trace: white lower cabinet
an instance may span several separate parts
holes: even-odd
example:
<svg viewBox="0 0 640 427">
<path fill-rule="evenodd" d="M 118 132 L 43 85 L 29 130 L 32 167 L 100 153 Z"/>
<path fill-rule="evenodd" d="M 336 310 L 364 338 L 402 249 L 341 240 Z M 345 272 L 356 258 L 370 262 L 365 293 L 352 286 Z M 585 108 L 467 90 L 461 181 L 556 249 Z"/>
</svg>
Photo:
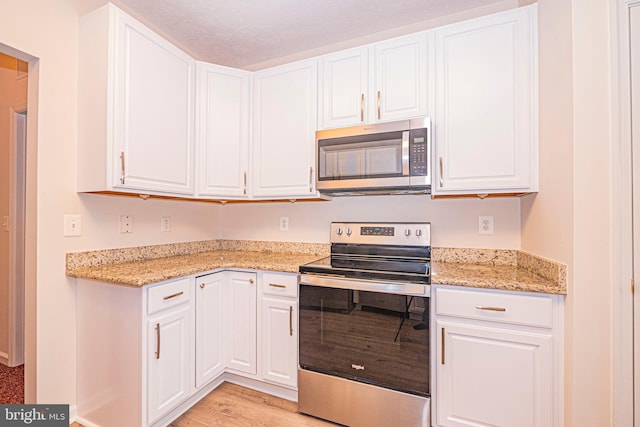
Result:
<svg viewBox="0 0 640 427">
<path fill-rule="evenodd" d="M 561 352 L 559 341 L 562 299 L 558 296 L 525 294 L 521 293 L 478 290 L 456 289 L 437 287 L 435 291 L 436 326 L 432 329 L 436 343 L 436 388 L 432 392 L 435 402 L 435 426 L 465 426 L 542 427 L 562 425 Z"/>
<path fill-rule="evenodd" d="M 230 271 L 229 275 L 230 287 L 230 298 L 227 303 L 230 307 L 228 315 L 229 324 L 227 325 L 228 337 L 227 346 L 229 350 L 229 358 L 227 362 L 227 368 L 242 373 L 255 375 L 257 371 L 257 296 L 256 273 L 250 272 L 240 272 Z"/>
<path fill-rule="evenodd" d="M 190 359 L 192 355 L 190 334 L 191 330 L 191 304 L 184 304 L 178 308 L 152 318 L 147 321 L 147 336 L 148 346 L 147 350 L 148 376 L 148 406 L 149 422 L 151 423 L 172 409 L 189 396 L 191 392 L 191 364 Z"/>
<path fill-rule="evenodd" d="M 196 374 L 194 387 L 199 388 L 216 378 L 225 370 L 227 358 L 225 332 L 225 323 L 227 316 L 228 277 L 226 272 L 218 272 L 196 278 L 195 283 L 195 367 Z"/>
<path fill-rule="evenodd" d="M 199 276 L 193 276 L 137 288 L 79 279 L 77 288 L 78 310 L 77 337 L 78 421 L 85 425 L 116 426 L 165 426 L 225 379 L 286 398 L 295 400 L 297 387 L 297 315 L 297 274 L 256 271 L 222 270 Z"/>
<path fill-rule="evenodd" d="M 195 389 L 192 384 L 193 372 L 193 301 L 191 294 L 193 278 L 184 278 L 141 288 L 134 288 L 86 280 L 78 280 L 77 293 L 77 396 L 79 422 L 84 425 L 117 426 L 146 426 L 158 422 L 172 410 L 190 397 Z"/>
<path fill-rule="evenodd" d="M 262 303 L 262 314 L 261 325 L 262 351 L 260 360 L 262 364 L 262 377 L 264 381 L 291 388 L 297 388 L 298 348 L 298 325 L 297 274 L 265 273 L 261 277 L 263 298 Z"/>
</svg>

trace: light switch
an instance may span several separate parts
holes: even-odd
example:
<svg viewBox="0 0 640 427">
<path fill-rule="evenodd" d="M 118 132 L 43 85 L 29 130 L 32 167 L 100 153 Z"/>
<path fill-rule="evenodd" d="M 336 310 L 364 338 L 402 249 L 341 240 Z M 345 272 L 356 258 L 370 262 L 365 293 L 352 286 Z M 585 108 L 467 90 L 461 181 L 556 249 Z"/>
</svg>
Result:
<svg viewBox="0 0 640 427">
<path fill-rule="evenodd" d="M 81 215 L 64 215 L 64 236 L 69 237 L 73 237 L 80 236 L 82 229 L 81 219 Z"/>
</svg>

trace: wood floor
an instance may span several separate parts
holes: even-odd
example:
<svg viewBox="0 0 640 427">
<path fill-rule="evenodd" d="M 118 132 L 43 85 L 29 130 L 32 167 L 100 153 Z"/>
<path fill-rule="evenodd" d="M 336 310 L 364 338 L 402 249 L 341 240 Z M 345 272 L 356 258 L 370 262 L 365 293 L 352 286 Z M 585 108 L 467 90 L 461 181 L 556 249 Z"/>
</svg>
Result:
<svg viewBox="0 0 640 427">
<path fill-rule="evenodd" d="M 169 425 L 173 427 L 196 427 L 213 426 L 236 427 L 309 427 L 336 426 L 334 424 L 301 414 L 297 413 L 297 404 L 292 402 L 226 382 L 210 393 L 187 412 Z"/>
<path fill-rule="evenodd" d="M 297 413 L 297 403 L 292 402 L 226 382 L 205 397 L 184 414 L 169 425 L 171 427 L 306 427 L 337 427 L 335 424 Z M 83 427 L 77 423 L 73 423 L 70 427 Z"/>
</svg>

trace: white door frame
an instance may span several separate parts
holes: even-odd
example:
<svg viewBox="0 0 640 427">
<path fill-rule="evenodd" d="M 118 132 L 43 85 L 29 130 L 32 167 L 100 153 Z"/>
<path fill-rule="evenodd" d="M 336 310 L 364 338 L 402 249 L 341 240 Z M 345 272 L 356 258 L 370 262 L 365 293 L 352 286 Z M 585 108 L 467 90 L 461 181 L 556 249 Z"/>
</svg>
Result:
<svg viewBox="0 0 640 427">
<path fill-rule="evenodd" d="M 8 366 L 17 366 L 24 363 L 24 306 L 25 266 L 24 262 L 25 232 L 25 190 L 27 113 L 27 104 L 12 107 L 10 121 L 9 174 L 9 311 L 9 329 Z"/>
<path fill-rule="evenodd" d="M 610 0 L 611 21 L 612 83 L 612 150 L 612 248 L 611 256 L 613 281 L 612 297 L 613 327 L 612 388 L 613 422 L 614 426 L 640 426 L 640 402 L 634 401 L 640 397 L 639 389 L 640 381 L 634 377 L 634 342 L 640 345 L 640 340 L 634 337 L 634 294 L 632 288 L 633 280 L 638 284 L 638 294 L 640 294 L 640 276 L 634 278 L 633 174 L 631 120 L 631 93 L 629 12 L 631 7 L 640 7 L 640 0 Z M 636 226 L 635 253 L 640 260 L 640 221 Z M 640 150 L 636 150 L 636 189 L 640 183 Z M 640 197 L 636 197 L 636 216 L 640 217 Z M 635 268 L 635 276 L 640 275 L 640 268 Z M 640 307 L 636 302 L 636 309 Z"/>
</svg>

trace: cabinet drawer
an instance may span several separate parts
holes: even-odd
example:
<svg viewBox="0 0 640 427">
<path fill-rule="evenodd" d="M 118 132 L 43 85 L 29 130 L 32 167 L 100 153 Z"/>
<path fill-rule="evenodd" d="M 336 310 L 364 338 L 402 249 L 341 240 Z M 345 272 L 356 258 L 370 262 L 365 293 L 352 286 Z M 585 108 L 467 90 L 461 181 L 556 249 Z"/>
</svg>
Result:
<svg viewBox="0 0 640 427">
<path fill-rule="evenodd" d="M 264 272 L 262 276 L 262 284 L 263 294 L 284 296 L 289 297 L 297 297 L 298 293 L 297 291 L 298 287 L 298 274 L 268 273 Z"/>
<path fill-rule="evenodd" d="M 435 297 L 436 315 L 458 317 L 547 328 L 551 328 L 553 324 L 553 315 L 552 310 L 553 302 L 551 297 L 545 295 L 537 296 L 476 290 L 437 288 Z"/>
<path fill-rule="evenodd" d="M 182 279 L 173 282 L 149 288 L 148 291 L 148 308 L 147 313 L 150 314 L 175 306 L 179 305 L 188 301 L 190 296 L 190 279 Z"/>
</svg>

